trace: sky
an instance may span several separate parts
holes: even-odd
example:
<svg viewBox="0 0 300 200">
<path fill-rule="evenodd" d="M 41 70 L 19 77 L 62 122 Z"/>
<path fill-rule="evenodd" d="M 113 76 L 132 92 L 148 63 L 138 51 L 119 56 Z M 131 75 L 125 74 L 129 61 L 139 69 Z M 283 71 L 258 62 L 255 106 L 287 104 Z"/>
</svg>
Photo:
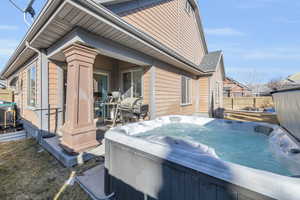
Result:
<svg viewBox="0 0 300 200">
<path fill-rule="evenodd" d="M 209 51 L 222 50 L 224 54 L 225 67 L 226 75 L 244 83 L 264 83 L 272 79 L 284 78 L 292 74 L 300 71 L 300 11 L 300 0 L 199 0 L 199 3 L 207 44 Z M 2 69 L 12 53 L 28 30 L 28 26 L 24 23 L 22 13 L 13 7 L 8 0 L 2 0 L 0 10 L 0 70 Z M 46 0 L 36 0 L 34 7 L 38 12 Z M 21 7 L 25 5 L 28 0 L 13 0 Z"/>
</svg>

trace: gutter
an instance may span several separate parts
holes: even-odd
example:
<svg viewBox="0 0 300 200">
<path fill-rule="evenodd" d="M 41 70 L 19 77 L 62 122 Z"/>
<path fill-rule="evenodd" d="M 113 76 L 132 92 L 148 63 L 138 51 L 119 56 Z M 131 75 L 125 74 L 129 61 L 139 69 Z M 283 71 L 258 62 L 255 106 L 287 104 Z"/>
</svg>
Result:
<svg viewBox="0 0 300 200">
<path fill-rule="evenodd" d="M 26 50 L 27 46 L 26 47 L 26 42 L 29 42 L 36 34 L 36 33 L 45 22 L 41 21 L 49 9 L 55 9 L 53 8 L 55 5 L 59 5 L 62 0 L 48 0 L 46 4 L 43 8 L 38 16 L 31 26 L 28 30 L 26 34 L 23 38 L 14 52 L 8 61 L 3 69 L 0 74 L 0 78 L 5 79 L 5 74 L 9 68 L 16 60 L 20 54 Z"/>
<path fill-rule="evenodd" d="M 113 24 L 120 27 L 134 36 L 150 45 L 170 57 L 186 65 L 192 70 L 204 74 L 208 73 L 204 71 L 198 66 L 186 59 L 167 47 L 163 45 L 157 41 L 153 38 L 138 30 L 134 27 L 126 22 L 110 11 L 103 6 L 96 3 L 92 0 L 64 0 L 76 7 L 83 6 L 93 12 L 97 15 L 104 18 L 109 21 Z M 5 79 L 5 74 L 18 58 L 18 56 L 28 48 L 25 44 L 25 41 L 29 41 L 33 39 L 40 29 L 47 21 L 47 19 L 44 19 L 46 13 L 48 16 L 48 20 L 50 16 L 51 18 L 51 14 L 46 12 L 49 10 L 54 10 L 56 6 L 60 6 L 63 0 L 49 0 L 31 27 L 27 32 L 25 36 L 9 60 L 5 67 L 1 72 L 0 77 Z"/>
<path fill-rule="evenodd" d="M 41 64 L 42 60 L 42 55 L 41 51 L 40 51 L 37 49 L 31 46 L 30 45 L 28 41 L 25 41 L 25 43 L 26 47 L 38 53 L 40 68 L 40 77 L 42 77 L 43 68 L 42 66 L 42 62 Z M 43 130 L 43 116 L 42 118 L 43 113 L 43 109 L 39 109 L 40 111 L 39 124 L 40 122 L 40 130 Z M 42 95 L 43 97 L 42 89 L 43 81 L 40 81 L 40 95 L 41 93 L 40 102 L 40 108 L 42 108 L 42 102 L 43 100 Z"/>
</svg>

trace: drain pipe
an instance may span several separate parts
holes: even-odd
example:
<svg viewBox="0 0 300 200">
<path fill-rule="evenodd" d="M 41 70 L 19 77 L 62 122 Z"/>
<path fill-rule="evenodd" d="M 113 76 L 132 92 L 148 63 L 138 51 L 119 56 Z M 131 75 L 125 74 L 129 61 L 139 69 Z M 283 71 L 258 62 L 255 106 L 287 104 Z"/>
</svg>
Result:
<svg viewBox="0 0 300 200">
<path fill-rule="evenodd" d="M 41 82 L 42 74 L 42 69 L 43 71 L 42 67 L 40 67 L 40 113 L 39 122 L 41 133 L 43 130 L 43 122 L 42 117 L 43 119 L 42 115 L 43 113 L 42 106 L 42 80 Z M 43 64 L 41 64 L 42 62 L 42 58 L 41 60 L 42 55 L 41 51 L 36 48 L 32 47 L 28 41 L 25 42 L 26 47 L 36 52 L 37 53 L 38 53 L 39 62 L 40 66 Z M 41 134 L 38 134 L 38 142 L 40 142 L 41 138 Z"/>
</svg>

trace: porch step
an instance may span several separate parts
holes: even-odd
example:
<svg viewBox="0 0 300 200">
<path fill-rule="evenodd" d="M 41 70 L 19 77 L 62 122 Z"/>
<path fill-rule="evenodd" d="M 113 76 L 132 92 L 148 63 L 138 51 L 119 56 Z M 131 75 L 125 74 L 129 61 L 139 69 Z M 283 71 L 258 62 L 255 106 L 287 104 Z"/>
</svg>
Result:
<svg viewBox="0 0 300 200">
<path fill-rule="evenodd" d="M 86 161 L 87 161 L 97 156 L 103 156 L 104 154 L 104 146 L 102 145 L 78 155 L 70 155 L 66 153 L 60 145 L 60 141 L 58 136 L 54 136 L 56 137 L 48 138 L 42 138 L 41 140 L 41 144 L 43 148 L 44 148 L 50 153 L 66 167 L 72 167 L 80 163 L 81 160 Z"/>
<path fill-rule="evenodd" d="M 92 199 L 97 200 L 109 200 L 109 197 L 106 196 L 104 191 L 104 186 L 105 180 L 104 182 L 105 173 L 105 169 L 104 164 L 103 164 L 92 168 L 84 172 L 83 176 L 78 176 L 77 175 L 76 180 L 84 191 L 86 191 Z"/>
<path fill-rule="evenodd" d="M 0 134 L 0 142 L 6 142 L 19 140 L 24 139 L 27 137 L 26 131 L 22 130 L 24 131 L 20 131 L 9 133 Z"/>
</svg>

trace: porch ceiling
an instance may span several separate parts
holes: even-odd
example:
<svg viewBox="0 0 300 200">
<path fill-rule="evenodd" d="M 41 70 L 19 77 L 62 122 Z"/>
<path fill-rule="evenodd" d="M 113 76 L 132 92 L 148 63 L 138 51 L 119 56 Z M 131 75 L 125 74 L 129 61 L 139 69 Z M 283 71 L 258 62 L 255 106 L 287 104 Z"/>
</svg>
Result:
<svg viewBox="0 0 300 200">
<path fill-rule="evenodd" d="M 87 0 L 85 1 L 64 0 L 57 8 L 31 40 L 30 45 L 37 49 L 47 49 L 57 43 L 73 30 L 78 27 L 90 33 L 115 42 L 123 46 L 145 54 L 175 66 L 186 70 L 198 75 L 203 74 L 198 67 L 166 47 L 158 43 L 150 37 L 146 41 L 143 37 L 147 38 L 147 35 L 137 30 L 132 26 L 128 24 L 105 8 L 96 4 L 92 1 Z M 8 76 L 27 60 L 35 54 L 35 51 L 29 48 L 24 48 L 19 54 L 18 58 L 13 62 L 7 71 L 1 76 Z M 58 1 L 60 0 L 53 0 L 53 2 Z"/>
</svg>

